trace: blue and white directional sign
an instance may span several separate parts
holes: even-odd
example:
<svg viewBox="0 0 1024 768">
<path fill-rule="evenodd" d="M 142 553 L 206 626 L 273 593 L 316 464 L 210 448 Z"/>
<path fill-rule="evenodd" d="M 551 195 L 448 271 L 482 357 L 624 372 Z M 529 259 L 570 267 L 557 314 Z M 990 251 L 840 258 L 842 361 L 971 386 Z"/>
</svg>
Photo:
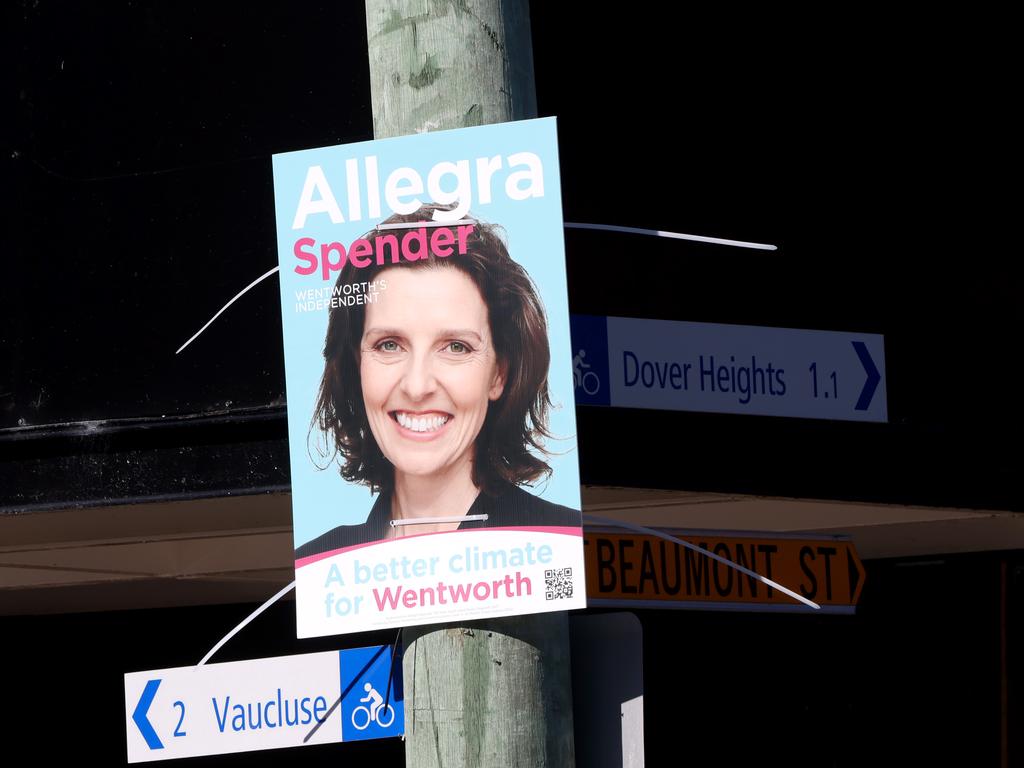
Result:
<svg viewBox="0 0 1024 768">
<path fill-rule="evenodd" d="M 575 395 L 577 404 L 858 421 L 887 422 L 883 336 L 874 334 L 576 315 L 571 317 Z"/>
<path fill-rule="evenodd" d="M 404 733 L 404 714 L 400 658 L 393 663 L 390 645 L 125 674 L 127 749 L 129 763 L 398 736 Z"/>
</svg>

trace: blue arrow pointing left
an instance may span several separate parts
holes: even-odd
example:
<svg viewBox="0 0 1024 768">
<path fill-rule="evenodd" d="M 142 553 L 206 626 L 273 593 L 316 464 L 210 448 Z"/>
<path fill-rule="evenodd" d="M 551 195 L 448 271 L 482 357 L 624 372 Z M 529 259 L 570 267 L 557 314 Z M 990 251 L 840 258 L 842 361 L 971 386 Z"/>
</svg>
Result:
<svg viewBox="0 0 1024 768">
<path fill-rule="evenodd" d="M 160 678 L 148 681 L 136 707 L 133 713 L 132 718 L 150 749 L 163 749 L 163 745 L 147 717 L 148 710 L 151 705 L 161 681 Z"/>
</svg>

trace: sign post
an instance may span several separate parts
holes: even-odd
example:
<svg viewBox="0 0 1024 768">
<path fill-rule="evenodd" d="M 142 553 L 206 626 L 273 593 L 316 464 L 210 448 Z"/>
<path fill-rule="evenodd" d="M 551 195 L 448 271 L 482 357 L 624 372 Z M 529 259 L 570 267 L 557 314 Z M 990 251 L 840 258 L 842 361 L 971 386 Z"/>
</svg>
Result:
<svg viewBox="0 0 1024 768">
<path fill-rule="evenodd" d="M 572 710 L 567 663 L 569 645 L 566 613 L 555 612 L 499 621 L 504 631 L 492 631 L 493 620 L 462 627 L 455 639 L 451 627 L 437 626 L 431 631 L 403 632 L 410 711 L 410 734 L 405 743 L 408 765 L 473 765 L 477 768 L 506 767 L 516 756 L 522 764 L 568 768 L 573 765 Z M 395 4 L 386 0 L 367 0 L 367 32 L 374 131 L 377 138 L 536 117 L 536 111 L 528 4 L 519 0 L 474 2 L 472 13 L 455 12 L 443 5 L 421 6 Z M 471 667 L 480 671 L 442 708 L 434 695 L 441 691 L 451 692 Z M 571 390 L 563 405 L 573 412 Z M 481 659 L 501 661 L 501 666 L 489 662 L 473 663 Z M 460 637 L 467 645 L 452 643 Z"/>
</svg>

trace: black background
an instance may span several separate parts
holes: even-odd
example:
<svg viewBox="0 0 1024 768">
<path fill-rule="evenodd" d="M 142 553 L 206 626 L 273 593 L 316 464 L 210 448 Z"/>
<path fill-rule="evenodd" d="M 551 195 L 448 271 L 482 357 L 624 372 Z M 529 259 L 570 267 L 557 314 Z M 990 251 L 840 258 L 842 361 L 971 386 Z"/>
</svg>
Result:
<svg viewBox="0 0 1024 768">
<path fill-rule="evenodd" d="M 939 42 L 954 20 L 878 18 L 813 19 L 817 34 L 797 33 L 794 19 L 674 11 L 662 19 L 635 13 L 583 16 L 555 3 L 532 8 L 539 114 L 558 116 L 565 220 L 644 227 L 772 243 L 780 249 L 768 252 L 575 230 L 566 231 L 572 312 L 884 333 L 890 422 L 885 426 L 738 416 L 579 409 L 582 472 L 585 482 L 1020 509 L 1014 440 L 1021 417 L 1017 331 L 1021 326 L 1020 280 L 1000 224 L 1007 209 L 990 180 L 1002 172 L 1003 99 L 998 99 L 1001 46 L 992 40 L 983 54 Z M 8 195 L 0 350 L 0 470 L 6 508 L 285 488 L 283 363 L 276 278 L 268 279 L 235 304 L 183 353 L 173 354 L 228 298 L 276 264 L 270 155 L 277 152 L 372 138 L 363 8 L 311 3 L 241 14 L 203 4 L 143 5 L 122 2 L 82 7 L 22 3 L 7 33 L 16 59 L 11 146 L 5 158 Z M 224 455 L 250 440 L 256 468 Z M 127 474 L 105 458 L 124 455 L 143 469 Z M 668 437 L 672 451 L 636 450 Z M 959 19 L 962 39 L 982 31 Z M 610 441 L 631 450 L 594 450 Z"/>
<path fill-rule="evenodd" d="M 1001 19 L 849 10 L 792 14 L 628 7 L 598 14 L 594 5 L 535 3 L 531 9 L 539 112 L 558 116 L 565 220 L 652 228 L 772 243 L 773 253 L 571 230 L 566 233 L 572 312 L 884 333 L 890 424 L 884 425 L 592 408 L 577 409 L 584 482 L 1022 510 L 1019 474 L 1021 288 L 1005 184 L 1012 182 L 1006 74 L 1010 57 Z M 175 350 L 237 291 L 275 265 L 271 154 L 372 137 L 363 6 L 309 2 L 248 9 L 194 2 L 143 4 L 123 1 L 89 5 L 19 2 L 5 10 L 4 49 L 11 57 L 2 164 L 5 219 L 0 287 L 0 511 L 288 489 L 278 284 L 269 279 L 239 301 L 179 356 Z M 918 568 L 870 564 L 861 615 L 803 622 L 792 617 L 645 614 L 648 748 L 720 762 L 856 765 L 908 761 L 984 764 L 996 754 L 997 560 L 979 556 Z M 8 748 L 22 742 L 40 756 L 92 754 L 102 765 L 123 760 L 120 672 L 191 663 L 252 607 L 3 619 Z M 313 649 L 286 639 L 291 605 L 283 605 L 241 636 L 224 659 Z M 344 757 L 400 765 L 401 745 L 344 748 Z M 304 760 L 338 762 L 335 750 L 315 747 Z M 281 752 L 222 759 L 277 764 Z"/>
</svg>

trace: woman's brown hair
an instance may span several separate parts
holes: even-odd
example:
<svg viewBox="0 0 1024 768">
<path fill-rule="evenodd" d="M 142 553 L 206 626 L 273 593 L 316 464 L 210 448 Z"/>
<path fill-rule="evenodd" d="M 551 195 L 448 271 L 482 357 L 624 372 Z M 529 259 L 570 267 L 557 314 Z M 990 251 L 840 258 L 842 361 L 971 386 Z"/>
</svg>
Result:
<svg viewBox="0 0 1024 768">
<path fill-rule="evenodd" d="M 551 403 L 547 379 L 550 360 L 546 316 L 532 279 L 510 256 L 497 226 L 477 221 L 465 238 L 465 254 L 460 249 L 444 259 L 433 254 L 415 261 L 377 260 L 362 268 L 346 262 L 336 282 L 336 295 L 342 295 L 343 286 L 352 283 L 372 283 L 383 270 L 455 268 L 470 276 L 487 306 L 492 338 L 505 382 L 501 396 L 491 404 L 476 442 L 472 481 L 487 493 L 495 492 L 503 481 L 516 484 L 531 483 L 551 472 L 550 466 L 530 449 L 544 454 L 543 439 L 550 437 L 546 420 Z M 360 374 L 360 351 L 366 308 L 359 304 L 331 308 L 324 348 L 325 367 L 310 429 L 321 429 L 341 457 L 340 475 L 347 481 L 369 485 L 373 491 L 391 491 L 394 469 L 375 441 L 364 408 Z M 411 214 L 390 216 L 382 225 L 433 221 L 434 210 L 448 210 L 452 207 L 428 203 Z M 378 238 L 395 236 L 376 227 L 363 237 L 373 245 Z"/>
</svg>

